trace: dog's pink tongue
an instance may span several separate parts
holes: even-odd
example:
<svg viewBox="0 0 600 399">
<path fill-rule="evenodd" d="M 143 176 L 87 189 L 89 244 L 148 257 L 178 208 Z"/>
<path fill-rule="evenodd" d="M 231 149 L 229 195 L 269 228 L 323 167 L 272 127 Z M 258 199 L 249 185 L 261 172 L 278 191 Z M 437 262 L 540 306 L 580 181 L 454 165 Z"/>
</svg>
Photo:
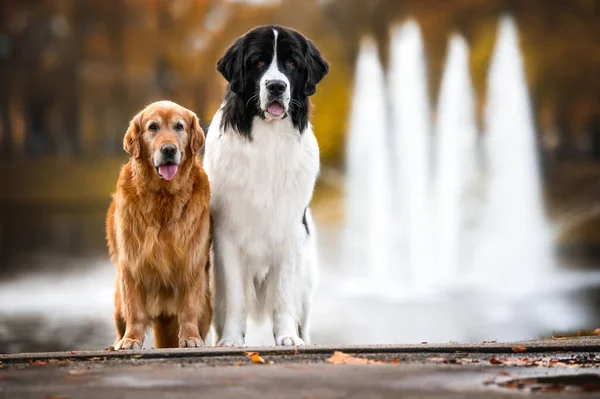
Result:
<svg viewBox="0 0 600 399">
<path fill-rule="evenodd" d="M 284 110 L 282 106 L 277 102 L 272 102 L 274 103 L 269 104 L 267 108 L 267 111 L 271 114 L 277 116 L 278 116 L 282 114 Z"/>
<path fill-rule="evenodd" d="M 159 173 L 163 178 L 169 181 L 170 180 L 174 177 L 177 172 L 179 166 L 175 165 L 163 165 L 158 167 Z"/>
</svg>

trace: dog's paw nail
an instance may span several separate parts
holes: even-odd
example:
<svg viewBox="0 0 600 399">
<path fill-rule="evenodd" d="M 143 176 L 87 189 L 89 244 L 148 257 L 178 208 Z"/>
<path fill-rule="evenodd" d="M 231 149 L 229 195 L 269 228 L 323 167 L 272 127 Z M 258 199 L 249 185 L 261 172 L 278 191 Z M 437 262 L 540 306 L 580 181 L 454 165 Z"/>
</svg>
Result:
<svg viewBox="0 0 600 399">
<path fill-rule="evenodd" d="M 131 349 L 135 350 L 143 348 L 142 347 L 142 342 L 138 340 L 126 338 L 122 338 L 115 346 L 114 349 L 117 350 L 127 350 Z"/>
<path fill-rule="evenodd" d="M 277 338 L 276 343 L 277 345 L 282 346 L 304 346 L 305 342 L 300 338 L 296 336 L 282 336 Z"/>
<path fill-rule="evenodd" d="M 180 339 L 179 343 L 179 347 L 182 348 L 197 348 L 205 346 L 203 340 L 199 337 L 188 337 L 190 338 L 186 338 Z"/>
</svg>

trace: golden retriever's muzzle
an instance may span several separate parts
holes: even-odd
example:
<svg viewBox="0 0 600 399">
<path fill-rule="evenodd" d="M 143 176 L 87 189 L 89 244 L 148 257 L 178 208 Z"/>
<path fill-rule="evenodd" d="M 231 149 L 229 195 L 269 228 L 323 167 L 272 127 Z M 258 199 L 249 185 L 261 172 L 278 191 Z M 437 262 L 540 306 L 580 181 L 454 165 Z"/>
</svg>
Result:
<svg viewBox="0 0 600 399">
<path fill-rule="evenodd" d="M 166 143 L 160 146 L 159 150 L 154 153 L 154 165 L 159 176 L 164 179 L 169 181 L 169 180 L 173 179 L 177 172 L 181 159 L 181 153 L 176 145 L 171 143 Z"/>
</svg>

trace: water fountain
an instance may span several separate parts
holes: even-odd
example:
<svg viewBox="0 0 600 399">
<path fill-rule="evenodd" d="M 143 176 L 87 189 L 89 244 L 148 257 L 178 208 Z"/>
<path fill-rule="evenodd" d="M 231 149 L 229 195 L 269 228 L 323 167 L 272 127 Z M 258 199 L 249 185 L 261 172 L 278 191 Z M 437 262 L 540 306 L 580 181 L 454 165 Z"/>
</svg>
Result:
<svg viewBox="0 0 600 399">
<path fill-rule="evenodd" d="M 396 163 L 395 168 L 394 202 L 397 215 L 395 220 L 388 222 L 401 230 L 396 232 L 396 253 L 394 268 L 408 271 L 399 275 L 398 281 L 406 281 L 413 292 L 425 293 L 433 289 L 434 277 L 431 244 L 431 144 L 430 132 L 431 125 L 426 77 L 426 68 L 423 44 L 419 26 L 415 21 L 410 20 L 401 26 L 393 29 L 391 33 L 391 53 L 389 73 L 394 145 L 393 159 Z"/>
<path fill-rule="evenodd" d="M 537 155 L 535 128 L 516 28 L 513 19 L 506 17 L 500 20 L 498 37 L 489 71 L 484 134 L 487 193 L 474 258 L 480 282 L 494 281 L 496 286 L 504 293 L 520 294 L 531 291 L 534 286 L 541 283 L 541 278 L 554 270 L 554 263 L 550 233 L 545 217 L 541 189 L 541 181 Z"/>
<path fill-rule="evenodd" d="M 468 64 L 469 58 L 468 45 L 461 36 L 454 35 L 450 38 L 447 58 L 438 100 L 437 117 L 435 128 L 436 158 L 434 181 L 435 215 L 436 263 L 436 273 L 439 285 L 456 284 L 459 279 L 464 279 L 469 272 L 470 256 L 470 247 L 472 243 L 473 233 L 469 226 L 475 217 L 474 213 L 477 208 L 474 191 L 477 168 L 477 130 L 472 87 Z"/>
<path fill-rule="evenodd" d="M 502 18 L 499 25 L 498 36 L 489 73 L 484 131 L 480 140 L 474 113 L 474 96 L 470 81 L 468 45 L 460 36 L 451 36 L 437 107 L 435 137 L 431 137 L 432 119 L 430 115 L 423 44 L 418 24 L 412 20 L 392 29 L 387 91 L 384 84 L 375 46 L 370 39 L 363 42 L 358 60 L 348 143 L 347 173 L 348 231 L 343 273 L 324 283 L 315 313 L 315 325 L 328 326 L 319 331 L 323 342 L 370 343 L 497 339 L 510 340 L 531 338 L 555 329 L 581 328 L 594 317 L 585 312 L 581 293 L 582 277 L 597 284 L 600 276 L 569 276 L 555 271 L 552 241 L 544 212 L 534 124 L 515 23 L 509 18 Z M 336 289 L 350 266 L 359 272 L 338 298 Z M 387 94 L 390 106 L 387 113 L 383 99 Z M 356 247 L 366 249 L 361 253 L 352 252 Z"/>
<path fill-rule="evenodd" d="M 347 264 L 354 265 L 357 273 L 361 275 L 363 286 L 367 283 L 364 278 L 376 285 L 388 279 L 387 273 L 392 270 L 391 259 L 391 240 L 392 235 L 390 219 L 391 215 L 391 183 L 389 159 L 389 133 L 386 108 L 386 94 L 383 70 L 379 59 L 376 43 L 370 38 L 364 38 L 361 43 L 357 64 L 347 152 L 346 168 L 347 182 L 346 188 L 347 202 L 346 211 L 348 216 L 346 233 L 347 237 L 346 246 Z"/>
</svg>

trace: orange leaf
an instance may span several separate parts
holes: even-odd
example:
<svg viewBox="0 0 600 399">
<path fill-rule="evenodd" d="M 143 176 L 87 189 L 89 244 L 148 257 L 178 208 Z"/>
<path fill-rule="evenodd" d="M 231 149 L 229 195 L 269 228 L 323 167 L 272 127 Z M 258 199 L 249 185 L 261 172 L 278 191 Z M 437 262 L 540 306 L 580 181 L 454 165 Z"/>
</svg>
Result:
<svg viewBox="0 0 600 399">
<path fill-rule="evenodd" d="M 381 362 L 363 358 L 358 358 L 342 352 L 340 351 L 335 351 L 331 357 L 327 361 L 333 364 L 376 364 Z"/>
<path fill-rule="evenodd" d="M 496 365 L 504 363 L 496 358 L 492 358 L 491 360 L 490 358 L 490 363 Z"/>
<path fill-rule="evenodd" d="M 595 335 L 600 335 L 600 328 L 596 328 L 592 333 Z"/>
<path fill-rule="evenodd" d="M 245 355 L 250 358 L 250 359 L 253 363 L 260 364 L 265 364 L 265 360 L 256 352 L 246 352 Z"/>
<path fill-rule="evenodd" d="M 398 359 L 395 358 L 391 360 L 392 365 L 393 364 L 398 364 L 402 362 Z"/>
<path fill-rule="evenodd" d="M 524 347 L 519 345 L 520 346 L 516 346 L 512 347 L 512 351 L 516 353 L 522 352 L 526 352 L 527 350 L 528 349 Z"/>
</svg>

